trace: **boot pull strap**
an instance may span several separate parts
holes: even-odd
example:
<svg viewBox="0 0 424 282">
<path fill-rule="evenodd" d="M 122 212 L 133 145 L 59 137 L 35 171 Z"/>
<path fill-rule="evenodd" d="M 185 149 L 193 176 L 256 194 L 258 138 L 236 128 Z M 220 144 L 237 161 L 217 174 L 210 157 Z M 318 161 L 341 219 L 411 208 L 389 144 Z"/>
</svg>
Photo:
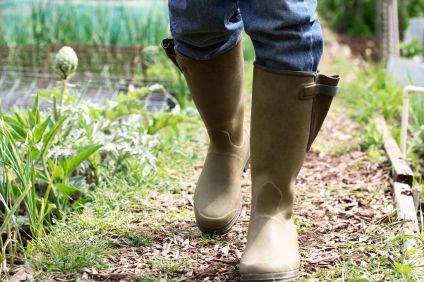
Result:
<svg viewBox="0 0 424 282">
<path fill-rule="evenodd" d="M 339 88 L 337 86 L 339 82 L 340 78 L 338 75 L 331 76 L 327 76 L 319 73 L 316 82 L 311 84 L 305 85 L 300 94 L 300 99 L 308 99 L 313 97 L 317 95 L 323 95 L 332 97 L 336 96 L 337 93 Z"/>
<path fill-rule="evenodd" d="M 164 39 L 162 42 L 162 47 L 166 53 L 167 56 L 174 64 L 180 71 L 182 71 L 176 59 L 175 44 L 173 39 Z"/>
</svg>

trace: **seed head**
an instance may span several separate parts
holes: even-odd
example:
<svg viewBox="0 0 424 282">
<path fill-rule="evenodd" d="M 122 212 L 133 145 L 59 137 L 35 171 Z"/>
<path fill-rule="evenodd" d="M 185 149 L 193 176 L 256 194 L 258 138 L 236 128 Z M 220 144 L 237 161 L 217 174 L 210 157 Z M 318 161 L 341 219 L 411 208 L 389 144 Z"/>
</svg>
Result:
<svg viewBox="0 0 424 282">
<path fill-rule="evenodd" d="M 70 47 L 66 46 L 63 46 L 56 55 L 55 62 L 55 69 L 61 78 L 65 80 L 69 78 L 76 70 L 78 65 L 78 59 L 77 55 L 74 50 Z"/>
</svg>

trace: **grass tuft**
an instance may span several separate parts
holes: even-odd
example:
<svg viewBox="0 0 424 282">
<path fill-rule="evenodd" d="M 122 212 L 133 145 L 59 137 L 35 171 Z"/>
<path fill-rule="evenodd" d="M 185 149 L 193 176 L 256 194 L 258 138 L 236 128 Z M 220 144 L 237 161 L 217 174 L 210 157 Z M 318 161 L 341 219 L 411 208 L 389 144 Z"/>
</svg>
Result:
<svg viewBox="0 0 424 282">
<path fill-rule="evenodd" d="M 107 256 L 112 253 L 108 240 L 96 235 L 92 229 L 82 228 L 70 222 L 61 222 L 55 227 L 49 235 L 40 238 L 34 241 L 29 244 L 27 253 L 29 258 L 29 262 L 33 265 L 38 272 L 52 272 L 75 273 L 86 267 L 100 269 L 104 269 L 108 267 Z"/>
</svg>

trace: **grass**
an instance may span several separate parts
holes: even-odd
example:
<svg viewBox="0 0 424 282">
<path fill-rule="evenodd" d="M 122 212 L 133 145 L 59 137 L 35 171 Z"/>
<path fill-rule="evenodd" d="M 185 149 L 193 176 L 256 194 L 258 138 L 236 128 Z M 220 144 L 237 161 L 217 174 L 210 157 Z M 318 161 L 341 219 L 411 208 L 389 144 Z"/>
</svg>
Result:
<svg viewBox="0 0 424 282">
<path fill-rule="evenodd" d="M 349 114 L 360 123 L 363 133 L 358 138 L 359 145 L 362 150 L 367 152 L 369 157 L 380 161 L 385 159 L 381 137 L 377 131 L 373 122 L 373 117 L 377 114 L 382 114 L 392 127 L 395 138 L 399 138 L 402 89 L 397 86 L 386 72 L 383 67 L 364 63 L 360 65 L 353 65 L 351 61 L 339 58 L 335 60 L 334 69 L 342 75 L 344 83 L 341 88 L 340 99 L 343 105 L 349 109 Z M 337 246 L 343 253 L 360 252 L 365 248 L 370 248 L 376 254 L 358 264 L 353 262 L 342 262 L 338 268 L 314 274 L 312 278 L 331 280 L 338 278 L 349 281 L 376 281 L 386 280 L 419 281 L 424 277 L 423 258 L 422 253 L 415 255 L 404 251 L 404 241 L 410 236 L 401 234 L 399 223 L 395 215 L 386 218 L 387 222 L 379 222 L 368 227 L 365 233 L 371 235 L 384 245 L 377 250 L 373 245 L 359 243 Z M 422 154 L 422 143 L 423 109 L 420 105 L 423 101 L 415 100 L 412 104 L 411 136 L 408 145 L 408 157 L 416 170 L 415 183 L 422 183 L 422 166 L 417 160 Z M 424 236 L 414 238 L 417 243 L 416 250 L 422 250 Z M 421 224 L 421 235 L 424 229 Z"/>
<path fill-rule="evenodd" d="M 340 97 L 342 102 L 350 111 L 351 116 L 358 121 L 364 128 L 364 134 L 360 137 L 361 149 L 368 152 L 370 156 L 379 157 L 382 142 L 380 134 L 376 130 L 373 120 L 376 114 L 382 115 L 386 120 L 392 130 L 392 134 L 400 144 L 400 127 L 402 100 L 402 88 L 394 82 L 394 81 L 382 66 L 365 63 L 358 65 L 353 65 L 348 60 L 339 59 L 336 63 L 339 73 L 343 73 L 343 78 L 344 84 L 341 89 Z M 424 110 L 422 97 L 414 97 L 411 102 L 411 116 L 409 137 L 407 147 L 407 157 L 414 168 L 415 174 L 415 182 L 418 186 L 422 184 L 422 176 L 424 173 L 424 169 L 422 161 L 424 150 L 423 142 L 424 138 L 423 130 L 424 122 Z"/>
<path fill-rule="evenodd" d="M 107 239 L 97 235 L 99 231 L 97 228 L 93 229 L 78 225 L 71 221 L 65 221 L 60 223 L 53 229 L 51 233 L 31 243 L 27 249 L 27 253 L 30 258 L 31 265 L 37 270 L 38 276 L 42 273 L 53 272 L 74 273 L 84 268 L 89 268 L 93 267 L 97 269 L 105 269 L 108 265 L 107 256 L 113 253 L 113 252 Z"/>
<path fill-rule="evenodd" d="M 78 49 L 80 57 L 84 59 L 79 68 L 89 72 L 106 74 L 132 76 L 134 72 L 146 79 L 147 65 L 150 61 L 151 53 L 140 50 L 142 47 L 153 46 L 160 46 L 161 40 L 169 35 L 168 11 L 165 1 L 157 1 L 141 2 L 136 5 L 122 1 L 114 1 L 113 5 L 106 4 L 101 1 L 92 1 L 88 4 L 81 1 L 34 0 L 29 3 L 22 4 L 17 1 L 6 3 L 6 7 L 0 9 L 0 48 L 2 55 L 0 61 L 1 65 L 39 69 L 45 72 L 50 71 L 46 63 L 58 48 L 64 45 L 71 45 Z M 116 47 L 126 47 L 122 51 Z"/>
<path fill-rule="evenodd" d="M 337 267 L 327 270 L 322 270 L 304 278 L 307 280 L 319 279 L 321 281 L 337 280 L 341 279 L 345 281 L 420 281 L 423 276 L 422 262 L 411 262 L 406 254 L 398 253 L 402 246 L 402 240 L 406 239 L 405 235 L 396 236 L 392 235 L 398 233 L 400 225 L 397 221 L 393 223 L 371 225 L 364 233 L 369 234 L 375 233 L 372 240 L 377 240 L 378 244 L 366 242 L 367 243 L 356 243 L 340 244 L 335 246 L 340 254 L 341 259 Z M 368 257 L 364 259 L 360 262 L 356 261 L 343 259 L 344 256 L 354 256 L 355 253 L 359 254 L 363 252 L 371 253 Z"/>
<path fill-rule="evenodd" d="M 158 168 L 145 176 L 139 169 L 138 164 L 134 159 L 129 162 L 126 169 L 109 176 L 95 190 L 90 192 L 87 202 L 67 218 L 66 222 L 53 226 L 53 232 L 33 242 L 28 249 L 28 263 L 36 269 L 38 277 L 46 277 L 53 271 L 61 271 L 69 274 L 76 279 L 80 276 L 83 269 L 87 266 L 79 251 L 75 252 L 74 246 L 79 244 L 92 253 L 90 266 L 96 266 L 100 269 L 108 267 L 108 256 L 118 247 L 150 247 L 157 243 L 153 234 L 162 230 L 163 226 L 173 220 L 184 220 L 192 215 L 188 209 L 166 212 L 167 217 L 153 218 L 148 216 L 152 208 L 147 204 L 154 199 L 155 193 L 167 193 L 179 195 L 181 191 L 180 185 L 182 176 L 193 175 L 193 164 L 198 163 L 203 156 L 200 149 L 204 147 L 204 132 L 194 111 L 189 108 L 184 114 L 194 122 L 181 124 L 177 133 L 171 130 L 158 132 L 159 143 L 153 148 Z M 387 280 L 394 279 L 413 281 L 420 266 L 406 260 L 406 256 L 400 252 L 404 236 L 396 236 L 400 226 L 394 217 L 388 217 L 387 222 L 376 223 L 368 227 L 363 233 L 371 236 L 378 244 L 360 242 L 347 244 L 340 243 L 337 247 L 343 255 L 348 257 L 357 252 L 367 251 L 374 254 L 360 263 L 353 260 L 341 259 L 338 267 L 330 270 L 320 271 L 304 279 L 363 281 Z M 337 147 L 331 148 L 318 146 L 318 150 L 323 150 L 338 155 L 359 147 L 369 152 L 370 157 L 377 154 L 380 140 L 370 124 L 364 127 L 366 133 L 356 140 L 351 140 Z M 162 258 L 148 260 L 153 269 L 140 276 L 138 281 L 155 281 L 160 277 L 165 279 L 178 276 L 178 269 L 193 262 L 184 259 L 175 261 Z M 352 113 L 363 125 L 368 120 L 354 113 L 359 104 L 348 104 L 354 97 L 345 98 L 352 91 L 364 90 L 354 86 L 346 85 L 342 100 L 352 107 Z M 211 246 L 219 242 L 219 238 L 203 235 L 199 239 L 200 246 Z M 150 227 L 148 232 L 135 228 L 140 219 Z M 299 222 L 300 233 L 310 231 L 308 224 Z M 178 235 L 178 229 L 165 227 L 168 236 Z M 376 110 L 375 105 L 370 105 L 369 109 Z M 372 195 L 363 195 L 366 201 Z M 388 114 L 396 110 L 388 109 Z M 67 243 L 59 245 L 60 241 Z"/>
<path fill-rule="evenodd" d="M 32 266 L 40 279 L 49 275 L 53 272 L 62 272 L 78 277 L 84 267 L 94 267 L 100 269 L 108 268 L 108 255 L 113 254 L 114 246 L 135 247 L 152 246 L 154 240 L 150 234 L 155 230 L 144 231 L 134 227 L 133 222 L 137 222 L 142 219 L 154 226 L 160 227 L 160 218 L 148 218 L 149 207 L 145 205 L 152 199 L 151 191 L 157 191 L 163 193 L 175 193 L 178 178 L 199 161 L 200 156 L 197 152 L 198 140 L 202 133 L 198 123 L 198 118 L 188 113 L 189 117 L 197 121 L 180 126 L 179 134 L 170 134 L 164 131 L 158 133 L 160 141 L 154 152 L 157 156 L 157 169 L 148 175 L 141 177 L 137 160 L 132 160 L 127 170 L 111 176 L 107 179 L 88 195 L 89 201 L 75 213 L 69 215 L 66 220 L 52 227 L 51 233 L 32 242 L 28 248 L 27 255 L 28 264 Z M 158 259 L 150 262 L 155 268 L 165 276 L 187 263 L 187 260 L 175 261 L 163 261 Z M 174 218 L 185 218 L 189 215 L 186 210 L 175 212 Z M 151 278 L 147 272 L 145 279 Z M 84 257 L 85 252 L 91 254 Z M 168 216 L 165 221 L 171 220 Z M 81 245 L 80 250 L 76 247 Z"/>
<path fill-rule="evenodd" d="M 179 228 L 163 226 L 173 221 L 184 220 L 193 215 L 190 209 L 169 211 L 163 206 L 166 216 L 154 218 L 148 213 L 156 208 L 149 206 L 149 202 L 155 200 L 155 193 L 181 194 L 181 179 L 190 178 L 188 185 L 194 187 L 193 171 L 193 165 L 199 163 L 204 153 L 205 133 L 191 103 L 187 100 L 187 109 L 179 114 L 146 115 L 137 129 L 128 126 L 122 116 L 142 114 L 134 108 L 139 108 L 137 92 L 127 97 L 119 97 L 118 105 L 113 104 L 103 111 L 87 106 L 87 112 L 68 112 L 85 121 L 83 128 L 102 128 L 104 118 L 117 125 L 107 131 L 126 136 L 135 131 L 137 137 L 143 131 L 157 137 L 134 144 L 125 139 L 129 152 L 135 147 L 150 150 L 152 158 L 140 164 L 141 156 L 121 155 L 115 158 L 92 159 L 92 163 L 99 166 L 99 178 L 94 189 L 87 189 L 82 198 L 72 203 L 73 211 L 69 212 L 66 204 L 62 219 L 51 218 L 51 223 L 55 223 L 48 231 L 40 233 L 25 249 L 26 263 L 35 270 L 37 279 L 42 279 L 56 272 L 68 274 L 73 279 L 79 279 L 84 268 L 107 269 L 110 265 L 109 256 L 114 255 L 119 248 L 134 248 L 151 247 L 157 244 L 154 233 L 163 229 L 171 237 L 178 234 Z M 375 111 L 380 113 L 397 125 L 399 117 L 399 88 L 387 82 L 387 73 L 376 67 L 352 72 L 353 67 L 350 62 L 340 60 L 336 63 L 345 75 L 346 82 L 341 99 L 351 108 L 352 114 L 364 127 L 365 133 L 356 139 L 334 146 L 317 145 L 316 149 L 334 155 L 341 155 L 359 147 L 371 157 L 379 158 L 381 140 L 370 122 Z M 339 267 L 315 273 L 310 279 L 331 280 L 339 279 L 357 281 L 396 279 L 412 280 L 417 277 L 415 273 L 421 266 L 411 263 L 400 251 L 405 236 L 393 236 L 398 230 L 398 223 L 391 218 L 387 222 L 373 224 L 363 231 L 378 241 L 380 245 L 357 243 L 341 243 L 336 246 L 345 257 L 361 251 L 373 252 L 372 256 L 361 262 L 340 260 Z M 140 281 L 157 280 L 158 276 L 165 279 L 176 274 L 180 268 L 193 263 L 189 259 L 171 260 L 158 258 L 147 261 L 153 268 L 152 273 L 146 272 Z M 200 238 L 200 246 L 210 246 L 219 243 L 221 239 L 203 234 Z M 16 232 L 9 232 L 9 240 L 1 243 L 9 247 L 8 254 L 17 253 L 10 242 L 19 240 Z M 421 125 L 422 117 L 419 106 L 414 109 L 414 126 Z M 251 89 L 251 64 L 246 64 L 246 89 Z M 16 169 L 16 175 L 22 176 L 21 183 L 29 183 L 26 170 Z M 245 56 L 248 62 L 252 62 L 252 48 L 249 44 L 245 49 Z M 89 130 L 82 141 L 97 141 L 96 136 Z M 310 231 L 308 223 L 299 222 L 299 233 Z M 9 229 L 13 229 L 21 218 L 16 215 Z M 165 70 L 158 67 L 152 71 L 164 75 Z M 139 221 L 149 226 L 148 232 L 140 227 Z M 56 171 L 57 165 L 67 163 L 63 160 L 52 166 L 52 171 Z M 150 147 L 150 141 L 158 143 Z M 27 171 L 33 171 L 35 167 L 29 167 Z M 9 175 L 5 169 L 1 175 Z M 152 62 L 158 66 L 161 62 Z M 19 205 L 12 205 L 16 210 Z"/>
<path fill-rule="evenodd" d="M 176 271 L 181 267 L 185 265 L 190 263 L 191 261 L 187 259 L 181 259 L 174 261 L 169 261 L 161 259 L 154 259 L 149 261 L 149 262 L 153 267 L 154 269 L 158 270 L 163 278 L 167 278 L 168 276 Z"/>
</svg>

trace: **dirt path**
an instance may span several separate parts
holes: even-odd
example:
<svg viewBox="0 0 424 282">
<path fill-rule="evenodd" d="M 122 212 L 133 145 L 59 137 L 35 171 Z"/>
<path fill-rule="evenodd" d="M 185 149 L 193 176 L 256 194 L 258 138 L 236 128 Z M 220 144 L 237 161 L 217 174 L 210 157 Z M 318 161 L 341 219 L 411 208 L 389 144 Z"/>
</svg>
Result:
<svg viewBox="0 0 424 282">
<path fill-rule="evenodd" d="M 324 280 L 342 277 L 346 270 L 360 268 L 367 269 L 368 265 L 374 264 L 377 257 L 390 257 L 390 250 L 385 239 L 393 234 L 382 225 L 389 221 L 393 211 L 388 174 L 387 162 L 374 160 L 360 149 L 360 139 L 361 129 L 348 117 L 346 109 L 336 102 L 333 107 L 314 146 L 308 156 L 297 180 L 297 198 L 295 208 L 295 217 L 297 222 L 302 260 L 302 278 Z M 130 247 L 126 244 L 116 246 L 118 251 L 111 259 L 113 267 L 106 271 L 92 271 L 88 269 L 84 277 L 89 279 L 104 280 L 116 279 L 146 281 L 168 280 L 215 281 L 238 281 L 238 265 L 246 240 L 250 206 L 250 170 L 243 177 L 243 210 L 239 221 L 228 235 L 217 237 L 203 236 L 196 227 L 192 210 L 192 201 L 194 184 L 201 169 L 201 163 L 181 178 L 181 194 L 160 194 L 153 191 L 145 201 L 146 208 L 139 216 L 140 220 L 131 223 L 130 229 L 146 240 L 136 247 Z M 346 57 L 350 55 L 346 47 L 335 46 L 336 41 L 330 33 L 326 48 L 327 52 L 322 60 L 321 71 L 327 72 L 331 70 L 332 57 L 344 52 Z"/>
<path fill-rule="evenodd" d="M 386 255 L 381 228 L 377 233 L 378 223 L 384 221 L 386 212 L 392 210 L 386 165 L 372 160 L 364 153 L 359 150 L 358 137 L 360 130 L 356 124 L 346 116 L 345 109 L 336 103 L 301 171 L 297 183 L 297 197 L 295 212 L 300 238 L 303 277 L 333 277 L 335 269 L 349 261 L 355 264 L 360 265 L 376 256 Z M 220 237 L 212 237 L 201 235 L 196 226 L 192 212 L 193 184 L 201 169 L 201 164 L 181 180 L 181 194 L 161 194 L 152 192 L 145 202 L 147 208 L 141 213 L 138 221 L 131 223 L 131 230 L 147 240 L 136 247 L 117 246 L 118 253 L 111 260 L 113 267 L 106 271 L 100 272 L 88 270 L 84 277 L 98 279 L 119 279 L 145 281 L 163 279 L 206 281 L 233 281 L 238 279 L 238 264 L 244 247 L 249 216 L 250 202 L 250 170 L 243 177 L 243 210 L 240 220 L 228 235 Z"/>
</svg>

